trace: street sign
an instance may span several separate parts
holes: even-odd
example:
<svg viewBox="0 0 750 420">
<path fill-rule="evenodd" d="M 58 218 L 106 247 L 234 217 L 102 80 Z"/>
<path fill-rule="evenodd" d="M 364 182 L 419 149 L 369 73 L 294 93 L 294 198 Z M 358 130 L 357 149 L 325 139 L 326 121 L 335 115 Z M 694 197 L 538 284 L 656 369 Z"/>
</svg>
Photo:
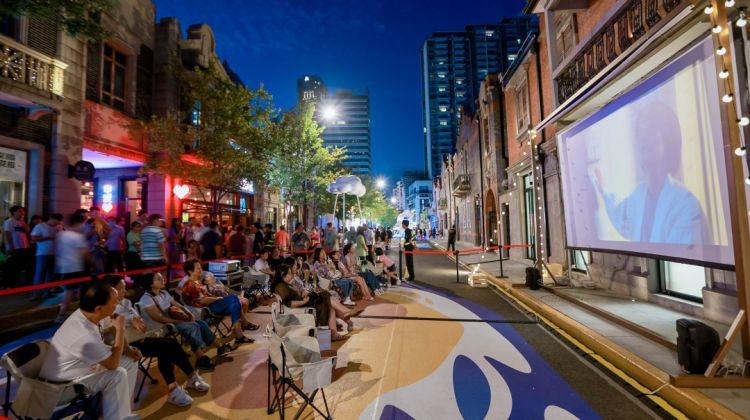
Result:
<svg viewBox="0 0 750 420">
<path fill-rule="evenodd" d="M 69 177 L 72 177 L 80 181 L 92 181 L 95 173 L 95 168 L 92 163 L 87 161 L 82 160 L 73 165 L 69 165 Z"/>
</svg>

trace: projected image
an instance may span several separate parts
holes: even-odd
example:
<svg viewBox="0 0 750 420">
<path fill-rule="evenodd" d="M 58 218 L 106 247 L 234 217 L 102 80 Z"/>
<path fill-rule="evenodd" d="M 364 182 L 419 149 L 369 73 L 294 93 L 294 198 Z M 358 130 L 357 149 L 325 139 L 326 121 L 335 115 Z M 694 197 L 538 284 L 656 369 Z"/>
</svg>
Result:
<svg viewBox="0 0 750 420">
<path fill-rule="evenodd" d="M 583 248 L 619 250 L 728 265 L 734 264 L 731 246 L 720 107 L 710 40 L 697 45 L 646 81 L 588 118 L 558 136 L 568 239 L 569 246 Z"/>
</svg>

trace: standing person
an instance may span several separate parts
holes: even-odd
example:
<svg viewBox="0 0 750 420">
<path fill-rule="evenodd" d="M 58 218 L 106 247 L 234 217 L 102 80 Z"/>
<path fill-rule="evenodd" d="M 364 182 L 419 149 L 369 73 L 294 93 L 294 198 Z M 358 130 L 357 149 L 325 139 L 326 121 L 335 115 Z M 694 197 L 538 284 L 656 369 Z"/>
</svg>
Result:
<svg viewBox="0 0 750 420">
<path fill-rule="evenodd" d="M 130 228 L 130 233 L 129 231 L 126 238 L 127 242 L 127 250 L 125 254 L 125 262 L 127 270 L 132 270 L 140 268 L 142 266 L 142 262 L 140 258 L 141 238 L 142 225 L 137 221 L 132 221 Z"/>
<path fill-rule="evenodd" d="M 102 419 L 133 419 L 131 408 L 132 395 L 137 377 L 138 365 L 136 361 L 142 357 L 139 351 L 126 345 L 125 336 L 125 318 L 121 316 L 113 316 L 117 303 L 117 292 L 105 282 L 97 282 L 85 291 L 80 302 L 80 307 L 60 327 L 53 336 L 39 373 L 39 377 L 54 383 L 61 383 L 88 376 L 80 381 L 89 391 L 102 393 Z M 112 328 L 114 335 L 114 341 L 111 347 L 104 343 L 100 322 L 112 316 Z"/>
<path fill-rule="evenodd" d="M 367 246 L 370 247 L 374 244 L 374 235 L 372 229 L 368 226 L 363 224 L 362 229 L 363 227 L 363 232 Z"/>
<path fill-rule="evenodd" d="M 107 251 L 105 271 L 109 273 L 124 271 L 123 266 L 123 252 L 126 248 L 126 237 L 124 229 L 116 223 L 115 217 L 108 217 L 108 222 L 110 229 L 108 238 L 106 240 Z"/>
<path fill-rule="evenodd" d="M 230 236 L 228 245 L 229 255 L 233 258 L 242 260 L 245 254 L 247 241 L 244 233 L 245 231 L 244 226 L 238 225 L 233 235 Z"/>
<path fill-rule="evenodd" d="M 415 281 L 416 277 L 414 270 L 413 256 L 414 246 L 415 240 L 412 231 L 409 227 L 409 221 L 405 219 L 402 222 L 402 227 L 404 230 L 404 250 L 408 252 L 405 255 L 406 264 L 409 277 L 409 281 Z"/>
<path fill-rule="evenodd" d="M 286 253 L 289 249 L 290 239 L 288 232 L 286 230 L 284 225 L 281 225 L 275 235 L 275 241 L 276 245 L 282 253 Z"/>
<path fill-rule="evenodd" d="M 82 213 L 76 212 L 70 217 L 67 229 L 58 233 L 55 240 L 55 271 L 58 276 L 59 280 L 65 280 L 87 276 L 85 268 L 85 260 L 89 256 L 88 252 L 89 246 L 84 235 L 80 232 L 86 217 Z M 65 320 L 65 315 L 74 296 L 80 290 L 82 283 L 65 284 L 65 293 L 61 301 L 58 316 L 54 322 L 61 325 Z"/>
<path fill-rule="evenodd" d="M 137 216 L 138 214 L 138 222 L 144 227 L 148 225 L 149 221 L 148 212 L 143 209 L 138 211 Z"/>
<path fill-rule="evenodd" d="M 390 243 L 393 237 L 393 232 L 391 228 L 389 227 L 388 227 L 385 233 L 385 247 L 386 251 L 388 251 L 390 247 Z"/>
<path fill-rule="evenodd" d="M 356 252 L 358 257 L 358 261 L 360 265 L 365 263 L 369 252 L 369 247 L 367 243 L 366 236 L 366 226 L 361 226 L 357 231 L 357 235 L 355 241 Z"/>
<path fill-rule="evenodd" d="M 202 248 L 202 260 L 215 260 L 221 251 L 221 246 L 222 238 L 219 232 L 217 232 L 218 223 L 215 221 L 211 221 L 209 225 L 209 230 L 203 234 L 200 241 Z"/>
<path fill-rule="evenodd" d="M 169 254 L 169 263 L 173 265 L 184 261 L 182 259 L 183 257 L 186 243 L 185 241 L 186 229 L 182 222 L 179 218 L 172 218 L 171 226 L 168 232 Z"/>
<path fill-rule="evenodd" d="M 263 232 L 264 240 L 264 247 L 267 249 L 271 249 L 276 247 L 275 235 L 273 231 L 273 224 L 267 223 L 264 227 L 264 234 Z"/>
<path fill-rule="evenodd" d="M 446 250 L 451 250 L 455 252 L 456 231 L 455 225 L 452 225 L 448 232 L 448 242 Z"/>
<path fill-rule="evenodd" d="M 142 229 L 141 234 L 141 259 L 145 267 L 158 267 L 166 264 L 166 239 L 161 226 L 161 216 L 158 214 L 152 214 L 149 218 L 149 224 Z"/>
<path fill-rule="evenodd" d="M 104 272 L 107 255 L 107 248 L 106 241 L 109 235 L 110 227 L 106 220 L 101 217 L 99 206 L 91 206 L 89 209 L 89 219 L 84 225 L 83 232 L 89 245 L 89 249 L 92 259 L 91 272 L 95 274 L 99 274 Z"/>
<path fill-rule="evenodd" d="M 9 260 L 6 264 L 7 270 L 5 274 L 5 286 L 10 286 L 19 282 L 22 270 L 27 277 L 31 277 L 32 271 L 33 257 L 28 236 L 30 229 L 25 220 L 26 208 L 17 205 L 10 208 L 10 217 L 6 219 L 3 225 L 3 229 L 5 242 L 5 250 L 9 256 Z"/>
<path fill-rule="evenodd" d="M 199 242 L 202 238 L 202 237 L 210 228 L 209 226 L 210 220 L 208 216 L 203 216 L 201 219 L 201 223 L 196 225 L 194 228 L 194 232 L 193 239 Z"/>
<path fill-rule="evenodd" d="M 253 226 L 255 227 L 254 236 L 254 241 L 253 245 L 254 247 L 254 252 L 257 254 L 265 248 L 265 238 L 263 234 L 262 229 L 260 222 L 255 222 Z"/>
<path fill-rule="evenodd" d="M 310 242 L 309 249 L 313 249 L 317 248 L 320 244 L 321 240 L 321 236 L 318 231 L 317 227 L 313 226 L 313 227 L 309 236 Z"/>
<path fill-rule="evenodd" d="M 323 246 L 326 252 L 329 253 L 333 251 L 338 249 L 337 233 L 333 226 L 332 222 L 328 222 L 324 235 Z"/>
<path fill-rule="evenodd" d="M 353 244 L 356 237 L 356 231 L 354 227 L 353 226 L 348 229 L 350 230 L 345 230 L 344 239 L 344 244 Z"/>
<path fill-rule="evenodd" d="M 305 227 L 302 223 L 298 223 L 295 227 L 295 231 L 291 238 L 294 255 L 295 258 L 299 257 L 306 258 L 305 251 L 309 248 L 310 239 L 305 231 Z"/>
<path fill-rule="evenodd" d="M 63 218 L 62 214 L 56 213 L 51 215 L 47 222 L 38 224 L 31 230 L 31 241 L 37 244 L 36 251 L 36 265 L 34 277 L 34 285 L 37 285 L 51 282 L 53 278 L 55 259 L 54 241 L 60 229 L 60 224 Z M 32 300 L 41 300 L 50 297 L 50 289 L 36 290 Z"/>
</svg>

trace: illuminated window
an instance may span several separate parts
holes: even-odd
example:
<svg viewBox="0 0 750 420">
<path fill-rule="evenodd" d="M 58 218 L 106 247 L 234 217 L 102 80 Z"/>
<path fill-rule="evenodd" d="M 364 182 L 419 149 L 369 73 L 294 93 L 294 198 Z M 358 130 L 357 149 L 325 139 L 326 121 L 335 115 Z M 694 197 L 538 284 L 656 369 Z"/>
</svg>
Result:
<svg viewBox="0 0 750 420">
<path fill-rule="evenodd" d="M 440 108 L 439 106 L 439 110 L 442 112 L 446 112 L 447 111 L 447 107 L 442 106 Z"/>
<path fill-rule="evenodd" d="M 438 76 L 440 78 L 444 78 L 447 76 L 443 73 L 439 73 Z"/>
<path fill-rule="evenodd" d="M 439 87 L 441 88 L 438 88 L 439 93 L 440 92 L 444 92 L 446 89 L 443 87 Z"/>
<path fill-rule="evenodd" d="M 527 131 L 530 121 L 528 99 L 528 85 L 525 80 L 516 91 L 516 101 L 515 106 L 517 127 L 517 134 L 519 135 Z"/>
<path fill-rule="evenodd" d="M 515 54 L 509 54 L 508 56 L 508 60 L 510 61 L 514 61 L 517 57 L 517 55 Z"/>
<path fill-rule="evenodd" d="M 494 31 L 490 30 L 488 30 L 484 33 L 486 34 L 484 35 L 489 37 L 494 35 Z"/>
<path fill-rule="evenodd" d="M 463 80 L 459 79 L 455 81 L 457 82 L 456 83 L 459 85 L 461 85 L 463 82 Z"/>
<path fill-rule="evenodd" d="M 442 126 L 446 126 L 448 125 L 447 121 L 440 121 L 440 125 Z"/>
</svg>

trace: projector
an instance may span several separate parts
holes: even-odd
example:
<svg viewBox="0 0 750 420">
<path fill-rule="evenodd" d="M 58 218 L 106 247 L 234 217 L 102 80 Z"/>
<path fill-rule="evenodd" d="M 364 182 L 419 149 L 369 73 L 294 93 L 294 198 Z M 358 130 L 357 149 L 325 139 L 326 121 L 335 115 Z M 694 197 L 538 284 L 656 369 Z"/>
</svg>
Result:
<svg viewBox="0 0 750 420">
<path fill-rule="evenodd" d="M 468 283 L 471 287 L 478 288 L 488 288 L 488 280 L 486 275 L 479 273 L 472 273 L 468 278 Z"/>
<path fill-rule="evenodd" d="M 216 275 L 220 275 L 237 271 L 240 269 L 240 260 L 228 260 L 221 260 L 213 261 L 209 262 L 208 271 L 213 273 Z"/>
</svg>

